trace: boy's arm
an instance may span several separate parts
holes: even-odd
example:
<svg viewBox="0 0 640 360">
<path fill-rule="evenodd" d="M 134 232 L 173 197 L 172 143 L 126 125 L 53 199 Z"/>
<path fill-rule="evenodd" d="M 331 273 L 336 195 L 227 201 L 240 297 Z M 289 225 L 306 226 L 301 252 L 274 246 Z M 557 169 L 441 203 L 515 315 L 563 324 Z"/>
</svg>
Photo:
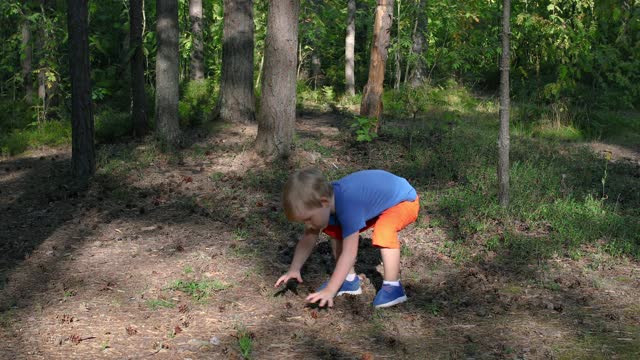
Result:
<svg viewBox="0 0 640 360">
<path fill-rule="evenodd" d="M 295 250 L 294 255 L 289 271 L 295 271 L 299 272 L 307 259 L 311 253 L 317 241 L 319 235 L 318 231 L 313 229 L 305 228 L 303 236 L 297 245 Z"/>
<path fill-rule="evenodd" d="M 350 269 L 354 266 L 357 256 L 359 237 L 359 233 L 356 232 L 343 239 L 342 250 L 340 257 L 337 262 L 336 267 L 330 279 L 326 289 L 335 295 L 338 291 L 348 275 Z"/>
</svg>

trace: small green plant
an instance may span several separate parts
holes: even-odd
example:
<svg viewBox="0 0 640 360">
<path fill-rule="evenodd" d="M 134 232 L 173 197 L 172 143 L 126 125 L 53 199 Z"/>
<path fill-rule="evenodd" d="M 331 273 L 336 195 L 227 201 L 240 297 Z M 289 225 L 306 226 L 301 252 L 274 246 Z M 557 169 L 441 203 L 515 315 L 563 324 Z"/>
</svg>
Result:
<svg viewBox="0 0 640 360">
<path fill-rule="evenodd" d="M 109 348 L 110 348 L 109 341 L 110 340 L 106 340 L 101 343 L 101 350 L 103 351 Z"/>
<path fill-rule="evenodd" d="M 155 310 L 162 307 L 163 308 L 173 308 L 176 306 L 173 302 L 161 299 L 150 299 L 145 301 L 146 306 L 152 310 Z"/>
<path fill-rule="evenodd" d="M 356 116 L 354 122 L 350 127 L 355 130 L 356 137 L 356 141 L 361 142 L 371 142 L 378 137 L 377 131 L 376 133 L 378 120 L 379 119 L 361 116 Z"/>
<path fill-rule="evenodd" d="M 435 302 L 431 302 L 425 305 L 425 309 L 431 314 L 434 316 L 438 316 L 440 314 L 441 310 L 439 305 Z"/>
<path fill-rule="evenodd" d="M 242 325 L 236 326 L 238 343 L 242 357 L 245 359 L 250 359 L 253 348 L 253 335 Z"/>
<path fill-rule="evenodd" d="M 242 241 L 246 240 L 249 236 L 249 232 L 247 229 L 243 228 L 236 228 L 233 233 L 234 233 L 234 239 L 238 241 Z"/>
<path fill-rule="evenodd" d="M 190 266 L 186 266 L 183 270 L 183 271 L 185 274 L 189 274 L 194 272 L 193 268 Z"/>
<path fill-rule="evenodd" d="M 402 244 L 401 247 L 401 256 L 405 257 L 409 257 L 413 255 L 413 254 L 410 248 L 404 244 Z"/>
<path fill-rule="evenodd" d="M 322 89 L 322 94 L 325 101 L 330 102 L 334 101 L 335 97 L 335 93 L 332 87 L 330 86 L 323 86 Z"/>
<path fill-rule="evenodd" d="M 167 289 L 175 291 L 180 291 L 187 294 L 191 296 L 197 300 L 201 300 L 209 296 L 212 291 L 218 291 L 226 289 L 230 286 L 225 284 L 218 280 L 207 280 L 193 281 L 175 280 Z"/>
</svg>

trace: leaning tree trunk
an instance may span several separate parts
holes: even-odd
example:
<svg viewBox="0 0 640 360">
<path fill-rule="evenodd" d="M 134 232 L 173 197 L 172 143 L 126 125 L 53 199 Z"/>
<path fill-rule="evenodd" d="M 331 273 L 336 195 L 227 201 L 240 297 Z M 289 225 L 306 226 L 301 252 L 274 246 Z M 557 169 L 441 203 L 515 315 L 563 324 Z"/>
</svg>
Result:
<svg viewBox="0 0 640 360">
<path fill-rule="evenodd" d="M 354 74 L 355 62 L 355 24 L 356 4 L 356 0 L 348 0 L 348 12 L 347 29 L 345 43 L 345 76 L 346 94 L 349 96 L 355 96 L 355 78 Z"/>
<path fill-rule="evenodd" d="M 190 0 L 189 7 L 189 11 L 191 23 L 191 29 L 193 38 L 193 42 L 191 52 L 191 59 L 190 68 L 191 80 L 200 80 L 204 79 L 204 53 L 203 34 L 202 25 L 203 11 L 202 0 Z"/>
<path fill-rule="evenodd" d="M 31 104 L 33 99 L 33 83 L 32 76 L 33 54 L 31 35 L 31 31 L 28 18 L 23 20 L 21 27 L 22 45 L 21 67 L 25 96 L 25 101 L 29 104 Z"/>
<path fill-rule="evenodd" d="M 411 53 L 415 55 L 416 60 L 415 65 L 412 69 L 409 78 L 409 85 L 414 88 L 421 86 L 425 82 L 426 68 L 425 60 L 428 49 L 428 43 L 424 37 L 428 30 L 428 20 L 425 10 L 425 2 L 428 0 L 419 0 L 418 9 L 415 28 L 412 36 L 413 44 Z"/>
<path fill-rule="evenodd" d="M 179 86 L 178 8 L 177 0 L 156 0 L 157 14 L 157 32 L 158 44 L 156 60 L 156 104 L 155 108 L 156 124 L 156 130 L 159 138 L 171 144 L 177 143 L 180 135 L 178 112 Z"/>
<path fill-rule="evenodd" d="M 256 140 L 256 150 L 264 156 L 270 156 L 287 157 L 290 153 L 290 147 L 293 139 L 296 109 L 296 56 L 298 32 L 298 21 L 300 6 L 300 0 L 270 0 L 265 45 L 264 72 L 262 86 L 262 93 L 258 118 L 258 134 Z"/>
<path fill-rule="evenodd" d="M 132 104 L 131 115 L 132 117 L 134 136 L 144 136 L 148 130 L 148 124 L 147 120 L 144 70 L 145 58 L 142 46 L 143 18 L 143 0 L 129 0 L 130 10 L 130 47 L 134 49 L 130 59 L 131 73 L 131 88 Z"/>
<path fill-rule="evenodd" d="M 254 63 L 254 37 L 253 0 L 224 0 L 223 58 L 222 63 L 222 71 L 217 109 L 218 116 L 221 120 L 233 122 L 246 123 L 255 122 L 255 98 L 253 85 Z"/>
<path fill-rule="evenodd" d="M 89 51 L 88 42 L 88 0 L 68 0 L 69 61 L 70 65 L 72 109 L 71 113 L 72 121 L 72 170 L 75 177 L 81 180 L 85 180 L 95 173 L 94 123 L 93 118 L 91 95 Z"/>
<path fill-rule="evenodd" d="M 502 37 L 502 54 L 500 68 L 501 72 L 500 93 L 500 112 L 499 153 L 498 175 L 499 187 L 499 202 L 502 207 L 507 207 L 509 204 L 509 157 L 510 144 L 509 123 L 510 106 L 509 83 L 509 72 L 510 64 L 509 47 L 510 25 L 510 0 L 503 0 Z"/>
<path fill-rule="evenodd" d="M 388 49 L 390 38 L 390 30 L 392 25 L 393 15 L 393 0 L 379 0 L 376 8 L 370 62 L 368 82 L 364 88 L 360 111 L 359 115 L 378 119 L 374 131 L 377 131 L 383 108 L 382 99 L 383 86 L 385 71 L 385 66 L 388 55 Z"/>
</svg>

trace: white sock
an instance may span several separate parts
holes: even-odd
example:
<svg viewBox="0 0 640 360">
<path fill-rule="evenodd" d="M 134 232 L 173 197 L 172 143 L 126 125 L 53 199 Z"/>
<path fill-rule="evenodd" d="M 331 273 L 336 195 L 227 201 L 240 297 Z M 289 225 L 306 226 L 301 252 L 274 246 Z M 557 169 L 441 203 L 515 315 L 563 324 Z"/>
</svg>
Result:
<svg viewBox="0 0 640 360">
<path fill-rule="evenodd" d="M 348 274 L 346 278 L 347 281 L 354 281 L 357 275 L 354 273 L 350 274 Z"/>
<path fill-rule="evenodd" d="M 383 285 L 400 286 L 400 282 L 398 281 L 385 281 L 387 280 L 383 281 Z"/>
</svg>

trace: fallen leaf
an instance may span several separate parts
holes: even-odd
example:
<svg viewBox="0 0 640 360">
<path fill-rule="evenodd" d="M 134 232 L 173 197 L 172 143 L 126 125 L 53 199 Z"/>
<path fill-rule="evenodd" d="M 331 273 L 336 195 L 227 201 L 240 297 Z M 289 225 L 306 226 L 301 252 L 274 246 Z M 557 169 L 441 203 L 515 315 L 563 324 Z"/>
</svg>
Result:
<svg viewBox="0 0 640 360">
<path fill-rule="evenodd" d="M 134 326 L 130 325 L 126 328 L 126 330 L 127 334 L 131 336 L 137 334 L 137 330 Z"/>
</svg>

